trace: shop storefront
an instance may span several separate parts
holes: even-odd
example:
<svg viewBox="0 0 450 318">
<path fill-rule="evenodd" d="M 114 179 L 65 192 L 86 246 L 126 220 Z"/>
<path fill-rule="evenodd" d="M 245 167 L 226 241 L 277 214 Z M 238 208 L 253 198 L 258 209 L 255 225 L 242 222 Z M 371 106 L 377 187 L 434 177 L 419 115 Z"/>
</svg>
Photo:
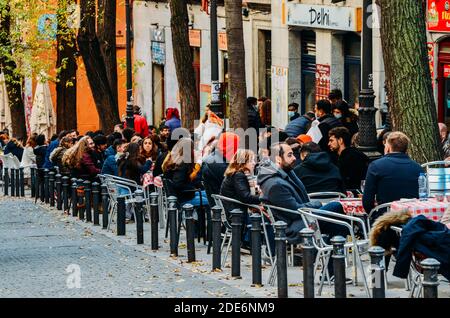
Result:
<svg viewBox="0 0 450 318">
<path fill-rule="evenodd" d="M 429 0 L 427 4 L 427 14 L 428 48 L 431 76 L 433 80 L 433 89 L 437 105 L 438 121 L 443 122 L 450 126 L 450 1 L 444 0 Z"/>
<path fill-rule="evenodd" d="M 361 65 L 361 40 L 360 36 L 361 28 L 361 8 L 348 6 L 323 5 L 295 3 L 288 3 L 287 24 L 291 33 L 295 32 L 296 36 L 291 36 L 290 39 L 298 37 L 301 41 L 297 44 L 291 41 L 288 46 L 292 47 L 300 43 L 300 81 L 291 80 L 289 84 L 289 91 L 294 91 L 293 85 L 300 85 L 301 112 L 312 111 L 317 100 L 326 98 L 331 89 L 339 89 L 344 93 L 344 97 L 352 104 L 356 103 L 360 91 Z M 293 49 L 290 58 L 295 60 L 295 49 Z M 297 71 L 293 62 L 294 68 L 290 67 L 291 71 Z"/>
</svg>

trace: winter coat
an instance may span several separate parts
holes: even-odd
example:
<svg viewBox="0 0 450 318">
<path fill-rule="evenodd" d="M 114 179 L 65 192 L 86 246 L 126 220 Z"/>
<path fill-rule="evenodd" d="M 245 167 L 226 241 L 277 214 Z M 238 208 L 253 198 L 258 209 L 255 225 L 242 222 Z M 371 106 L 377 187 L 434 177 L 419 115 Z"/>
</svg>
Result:
<svg viewBox="0 0 450 318">
<path fill-rule="evenodd" d="M 221 186 L 220 193 L 223 196 L 235 199 L 243 203 L 257 205 L 261 202 L 259 196 L 253 195 L 251 193 L 250 186 L 246 175 L 242 172 L 237 172 L 231 176 L 225 177 Z M 247 207 L 243 205 L 236 204 L 229 202 L 223 202 L 226 214 L 227 214 L 228 219 L 231 211 L 235 209 L 239 209 L 245 213 L 247 211 Z"/>
<path fill-rule="evenodd" d="M 148 124 L 145 117 L 135 114 L 134 117 L 134 128 L 135 132 L 144 138 L 148 136 L 149 134 Z"/>
<path fill-rule="evenodd" d="M 35 153 L 36 159 L 36 163 L 38 168 L 43 168 L 45 161 L 45 157 L 47 152 L 48 146 L 44 145 L 40 146 L 36 146 L 33 150 L 34 155 Z"/>
<path fill-rule="evenodd" d="M 171 132 L 172 132 L 176 131 L 174 130 L 181 127 L 181 123 L 180 119 L 176 118 L 177 117 L 172 117 L 172 118 L 166 121 L 165 124 L 169 128 Z"/>
<path fill-rule="evenodd" d="M 220 150 L 216 148 L 211 154 L 203 159 L 202 170 L 201 170 L 203 182 L 208 199 L 209 205 L 211 207 L 215 206 L 215 202 L 213 198 L 212 200 L 211 194 L 219 194 L 224 177 L 225 170 L 227 169 L 228 165 L 225 158 Z"/>
<path fill-rule="evenodd" d="M 396 212 L 388 212 L 377 218 L 372 227 L 370 234 L 370 246 L 379 246 L 385 249 L 385 255 L 391 255 L 393 251 L 393 248 L 397 249 L 399 244 L 399 238 L 398 234 L 391 229 L 391 226 L 401 226 L 407 223 L 411 219 L 411 215 L 406 211 L 400 211 Z"/>
<path fill-rule="evenodd" d="M 11 140 L 12 141 L 9 141 L 5 147 L 4 152 L 5 155 L 10 153 L 17 157 L 17 158 L 19 161 L 19 163 L 22 159 L 24 149 Z"/>
<path fill-rule="evenodd" d="M 105 151 L 104 153 L 105 159 L 112 155 L 116 155 L 116 151 L 113 146 L 109 146 Z"/>
<path fill-rule="evenodd" d="M 111 175 L 118 176 L 118 168 L 116 155 L 109 155 L 104 162 L 101 172 L 103 174 L 107 174 Z"/>
<path fill-rule="evenodd" d="M 402 198 L 418 198 L 418 177 L 423 171 L 422 167 L 416 162 L 409 158 L 408 154 L 402 153 L 390 153 L 370 164 L 367 172 L 363 199 L 363 203 L 365 211 L 370 212 L 375 205 L 375 200 L 379 205 L 398 200 Z"/>
<path fill-rule="evenodd" d="M 145 163 L 136 162 L 135 165 L 130 165 L 128 161 L 129 160 L 123 159 L 121 160 L 125 160 L 125 162 L 121 167 L 121 172 L 120 176 L 124 178 L 126 178 L 136 182 L 138 185 L 142 185 L 142 176 L 147 172 L 148 172 L 152 165 L 152 163 L 150 160 L 146 160 Z M 121 165 L 119 161 L 118 166 L 120 166 Z"/>
<path fill-rule="evenodd" d="M 346 189 L 351 190 L 360 189 L 362 180 L 365 180 L 368 166 L 369 164 L 369 158 L 365 154 L 358 150 L 354 147 L 348 147 L 341 152 L 338 159 L 338 166 Z"/>
<path fill-rule="evenodd" d="M 194 131 L 195 134 L 198 135 L 199 140 L 197 148 L 198 150 L 202 151 L 209 141 L 214 137 L 217 139 L 222 132 L 223 127 L 216 123 L 215 123 L 208 120 L 204 123 L 200 123 L 200 124 Z"/>
<path fill-rule="evenodd" d="M 319 123 L 318 127 L 321 132 L 322 136 L 322 137 L 318 143 L 322 150 L 323 151 L 327 152 L 331 152 L 331 151 L 328 145 L 329 140 L 329 136 L 328 134 L 330 130 L 336 127 L 341 127 L 343 126 L 340 120 L 337 119 L 333 116 L 328 114 L 324 116 L 323 116 L 318 119 Z"/>
<path fill-rule="evenodd" d="M 258 133 L 258 129 L 264 127 L 261 120 L 259 113 L 253 106 L 248 106 L 248 111 L 247 109 L 248 115 L 248 128 L 256 128 Z"/>
<path fill-rule="evenodd" d="M 49 144 L 45 155 L 45 159 L 43 167 L 45 169 L 51 169 L 55 166 L 54 165 L 50 160 L 50 154 L 59 146 L 60 140 L 58 139 L 56 139 Z"/>
<path fill-rule="evenodd" d="M 31 175 L 31 173 L 30 166 L 36 164 L 36 156 L 33 151 L 33 147 L 25 147 L 23 153 L 21 162 L 20 167 L 25 167 L 24 170 L 24 177 L 28 179 Z"/>
<path fill-rule="evenodd" d="M 70 173 L 70 169 L 65 165 L 63 165 L 62 160 L 62 158 L 64 154 L 67 150 L 67 148 L 62 147 L 58 147 L 52 152 L 49 158 L 51 162 L 59 168 L 59 170 L 60 174 L 65 175 L 69 175 Z"/>
<path fill-rule="evenodd" d="M 271 162 L 265 162 L 260 168 L 257 180 L 262 193 L 261 201 L 271 205 L 280 207 L 296 211 L 297 209 L 305 207 L 316 208 L 321 208 L 320 202 L 310 202 L 306 189 L 301 181 L 300 181 L 292 170 L 288 173 L 278 168 Z M 298 237 L 299 231 L 305 227 L 300 215 L 288 213 L 283 211 L 273 210 L 274 219 L 286 222 L 288 226 L 286 234 L 289 239 L 294 239 Z"/>
<path fill-rule="evenodd" d="M 318 153 L 310 153 L 301 164 L 294 168 L 294 172 L 304 185 L 308 193 L 319 192 L 340 192 L 345 193 L 345 190 L 341 176 L 338 168 L 332 163 L 328 154 L 324 152 Z"/>
<path fill-rule="evenodd" d="M 76 178 L 81 179 L 92 181 L 95 179 L 100 172 L 100 169 L 95 166 L 94 160 L 92 157 L 91 153 L 87 152 L 85 152 L 82 156 L 79 166 L 72 170 L 73 174 Z"/>
<path fill-rule="evenodd" d="M 444 224 L 430 220 L 422 215 L 420 215 L 411 219 L 403 228 L 398 249 L 396 256 L 396 263 L 394 268 L 393 275 L 400 278 L 407 278 L 409 271 L 413 252 L 417 252 L 424 255 L 428 258 L 433 258 L 440 262 L 440 267 L 439 272 L 448 280 L 450 280 L 450 230 Z"/>
<path fill-rule="evenodd" d="M 311 120 L 305 116 L 301 116 L 301 117 L 295 119 L 288 123 L 284 131 L 289 137 L 295 137 L 295 138 L 301 134 L 306 134 L 311 124 Z"/>
<path fill-rule="evenodd" d="M 173 187 L 172 189 L 169 189 L 169 193 L 173 194 L 178 198 L 178 202 L 182 203 L 190 200 L 195 197 L 195 190 L 199 185 L 196 181 L 192 181 L 190 177 L 191 171 L 189 163 L 183 163 L 172 170 L 165 171 L 164 174 L 165 178 L 169 179 Z"/>
</svg>

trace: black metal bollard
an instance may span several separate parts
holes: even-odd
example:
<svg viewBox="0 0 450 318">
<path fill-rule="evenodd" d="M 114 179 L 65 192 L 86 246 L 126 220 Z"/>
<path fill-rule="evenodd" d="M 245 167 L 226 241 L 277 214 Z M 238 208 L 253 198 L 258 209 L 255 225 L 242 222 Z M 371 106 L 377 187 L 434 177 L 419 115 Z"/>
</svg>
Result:
<svg viewBox="0 0 450 318">
<path fill-rule="evenodd" d="M 439 284 L 438 277 L 438 271 L 440 267 L 440 262 L 433 258 L 427 258 L 420 263 L 423 269 L 423 274 L 424 276 L 422 284 L 423 286 L 423 292 L 424 298 L 438 298 L 438 288 Z"/>
<path fill-rule="evenodd" d="M 69 206 L 69 177 L 65 176 L 63 177 L 62 178 L 62 190 L 63 206 L 63 210 L 64 212 L 68 212 Z"/>
<path fill-rule="evenodd" d="M 177 222 L 177 215 L 178 211 L 177 211 L 176 207 L 172 206 L 168 208 L 168 221 L 170 225 L 170 254 L 175 257 L 178 256 L 178 243 Z"/>
<path fill-rule="evenodd" d="M 19 168 L 15 170 L 15 188 L 16 186 L 15 193 L 15 194 L 18 198 L 20 195 L 20 168 Z"/>
<path fill-rule="evenodd" d="M 76 178 L 72 178 L 71 181 L 71 191 L 72 189 L 71 197 L 72 215 L 73 217 L 77 217 L 78 215 L 78 210 L 77 206 L 78 202 L 77 191 L 77 180 Z"/>
<path fill-rule="evenodd" d="M 304 298 L 315 298 L 314 291 L 314 262 L 315 258 L 314 256 L 315 252 L 315 248 L 313 244 L 313 240 L 314 230 L 307 228 L 305 228 L 300 231 L 303 240 L 302 244 L 303 260 L 303 280 L 304 294 Z"/>
<path fill-rule="evenodd" d="M 31 186 L 31 197 L 34 198 L 36 197 L 36 171 L 37 171 L 35 166 L 34 165 L 30 167 Z"/>
<path fill-rule="evenodd" d="M 125 197 L 122 196 L 117 198 L 117 234 L 118 236 L 122 236 L 126 234 L 126 225 L 125 220 L 126 216 L 126 212 Z"/>
<path fill-rule="evenodd" d="M 262 279 L 261 256 L 261 216 L 256 214 L 252 214 L 250 218 L 252 228 L 251 231 L 251 240 L 252 244 L 251 248 L 252 258 L 252 283 L 256 285 L 262 285 Z"/>
<path fill-rule="evenodd" d="M 44 169 L 42 168 L 40 169 L 38 169 L 39 181 L 39 190 L 40 198 L 41 202 L 45 202 L 45 186 L 44 173 Z"/>
<path fill-rule="evenodd" d="M 10 171 L 11 171 L 10 176 L 10 182 L 11 192 L 11 196 L 14 197 L 15 195 L 15 170 L 17 169 L 11 168 Z"/>
<path fill-rule="evenodd" d="M 109 198 L 107 187 L 106 185 L 102 184 L 101 186 L 102 206 L 102 227 L 103 229 L 107 229 L 108 226 Z"/>
<path fill-rule="evenodd" d="M 287 268 L 286 241 L 286 233 L 287 224 L 282 221 L 278 221 L 274 224 L 275 232 L 275 245 L 276 253 L 277 261 L 276 259 L 277 274 L 278 298 L 287 298 L 288 296 Z"/>
<path fill-rule="evenodd" d="M 56 203 L 57 210 L 62 210 L 62 177 L 59 173 L 55 175 L 55 177 Z"/>
<path fill-rule="evenodd" d="M 159 210 L 158 201 L 158 196 L 159 196 L 157 192 L 154 192 L 150 194 L 151 201 L 150 206 L 150 210 L 151 232 L 151 246 L 152 250 L 158 250 L 158 246 L 159 244 L 158 240 L 159 232 L 158 223 L 159 213 L 158 208 Z"/>
<path fill-rule="evenodd" d="M 185 211 L 186 228 L 187 246 L 188 262 L 195 262 L 195 226 L 193 214 L 194 209 L 193 205 L 189 204 L 185 204 L 183 207 L 184 213 Z"/>
<path fill-rule="evenodd" d="M 341 236 L 334 236 L 331 240 L 333 247 L 333 256 L 332 254 L 335 283 L 335 298 L 346 298 L 346 288 L 345 257 L 344 250 L 345 238 Z"/>
<path fill-rule="evenodd" d="M 385 270 L 384 249 L 378 246 L 372 246 L 368 251 L 370 256 L 371 264 L 371 279 L 369 282 L 372 287 L 372 298 L 385 298 Z"/>
<path fill-rule="evenodd" d="M 92 218 L 91 197 L 91 182 L 87 180 L 87 181 L 84 182 L 84 189 L 85 203 L 85 207 L 86 221 L 88 222 L 92 222 Z"/>
<path fill-rule="evenodd" d="M 99 189 L 99 183 L 95 182 L 93 183 L 92 184 L 92 197 L 93 215 L 93 219 L 94 225 L 99 225 L 99 198 L 100 200 L 99 194 L 100 196 Z"/>
<path fill-rule="evenodd" d="M 44 169 L 44 200 L 46 204 L 49 204 L 49 171 L 48 169 Z"/>
<path fill-rule="evenodd" d="M 232 277 L 239 278 L 241 277 L 240 272 L 240 251 L 241 239 L 242 215 L 242 211 L 238 209 L 235 209 L 230 212 L 231 216 L 232 224 L 231 222 L 232 230 L 232 266 L 231 264 Z"/>
<path fill-rule="evenodd" d="M 137 240 L 137 244 L 143 244 L 144 242 L 144 227 L 143 229 L 144 219 L 143 207 L 144 199 L 144 194 L 142 190 L 136 190 L 135 193 L 135 212 L 136 220 Z M 153 238 L 153 232 L 152 234 L 152 240 Z M 152 248 L 153 250 L 153 245 Z"/>
<path fill-rule="evenodd" d="M 77 202 L 78 216 L 80 220 L 84 220 L 85 218 L 85 213 L 84 192 L 84 182 L 82 179 L 78 179 L 77 182 L 78 187 L 77 188 Z"/>
<path fill-rule="evenodd" d="M 20 195 L 21 197 L 25 197 L 25 182 L 24 173 L 24 169 L 22 166 L 19 170 L 19 174 L 20 190 Z"/>
<path fill-rule="evenodd" d="M 4 168 L 4 195 L 7 196 L 10 194 L 8 192 L 9 188 L 9 181 L 10 183 L 9 176 L 9 170 L 8 168 Z"/>
<path fill-rule="evenodd" d="M 177 200 L 178 199 L 174 196 L 171 196 L 167 198 L 168 205 L 168 209 L 169 208 L 173 207 L 176 208 Z M 166 223 L 166 227 L 165 238 L 167 238 L 169 233 L 169 229 L 173 228 L 172 227 L 172 225 L 170 222 L 170 218 L 168 218 Z M 175 228 L 177 228 L 176 223 L 177 225 L 176 219 L 175 221 Z"/>
<path fill-rule="evenodd" d="M 213 251 L 213 263 L 212 268 L 213 270 L 220 269 L 221 269 L 221 229 L 222 225 L 221 216 L 222 211 L 221 207 L 215 205 L 212 209 L 212 229 Z"/>
<path fill-rule="evenodd" d="M 50 173 L 49 171 L 49 196 L 50 206 L 53 207 L 55 206 L 55 172 L 51 171 Z"/>
</svg>

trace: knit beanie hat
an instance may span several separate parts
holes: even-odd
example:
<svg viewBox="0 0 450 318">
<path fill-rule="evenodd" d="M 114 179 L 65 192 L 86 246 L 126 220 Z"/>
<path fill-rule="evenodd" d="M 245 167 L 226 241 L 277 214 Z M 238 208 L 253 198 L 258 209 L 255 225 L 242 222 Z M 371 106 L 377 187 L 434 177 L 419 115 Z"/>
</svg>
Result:
<svg viewBox="0 0 450 318">
<path fill-rule="evenodd" d="M 218 142 L 217 147 L 222 154 L 223 154 L 227 161 L 230 161 L 234 155 L 237 151 L 239 146 L 240 139 L 238 135 L 234 133 L 229 132 L 225 132 L 220 135 Z"/>
</svg>

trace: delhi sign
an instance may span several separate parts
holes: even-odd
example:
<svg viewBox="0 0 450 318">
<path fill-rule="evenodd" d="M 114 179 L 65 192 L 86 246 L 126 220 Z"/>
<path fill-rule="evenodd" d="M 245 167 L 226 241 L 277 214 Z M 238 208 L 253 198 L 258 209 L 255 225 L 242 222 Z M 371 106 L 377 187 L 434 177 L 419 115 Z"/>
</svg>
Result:
<svg viewBox="0 0 450 318">
<path fill-rule="evenodd" d="M 288 3 L 288 10 L 287 25 L 296 26 L 347 31 L 353 31 L 360 32 L 362 20 L 361 12 L 361 8 L 357 8 L 338 6 L 312 5 L 293 3 Z"/>
</svg>

